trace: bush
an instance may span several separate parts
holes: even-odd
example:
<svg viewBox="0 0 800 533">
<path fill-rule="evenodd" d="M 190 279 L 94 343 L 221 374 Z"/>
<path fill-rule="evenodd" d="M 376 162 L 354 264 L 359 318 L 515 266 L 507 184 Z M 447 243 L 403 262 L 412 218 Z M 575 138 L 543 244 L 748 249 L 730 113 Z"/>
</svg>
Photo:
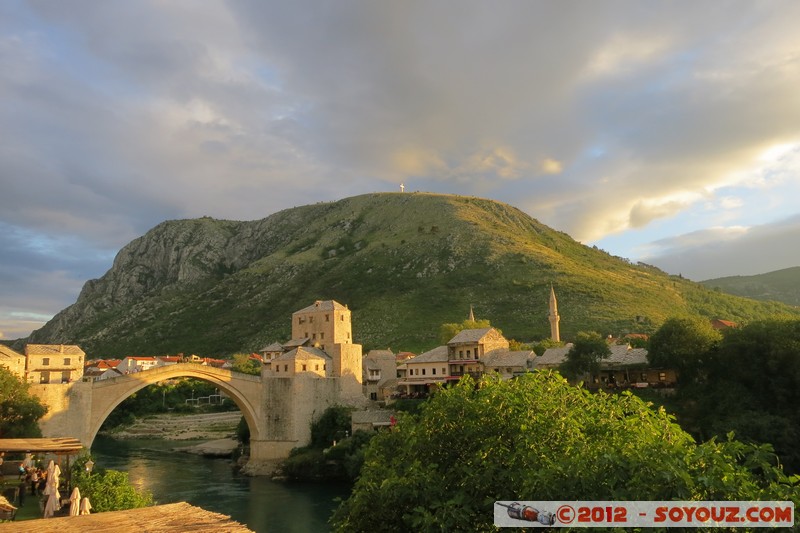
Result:
<svg viewBox="0 0 800 533">
<path fill-rule="evenodd" d="M 343 439 L 349 432 L 351 427 L 351 409 L 343 406 L 334 406 L 326 409 L 318 421 L 312 423 L 311 430 L 311 447 L 324 448 L 329 446 L 335 441 Z"/>
<path fill-rule="evenodd" d="M 82 497 L 88 497 L 91 503 L 93 512 L 124 510 L 149 506 L 155 504 L 151 493 L 135 488 L 129 481 L 127 473 L 108 469 L 100 469 L 90 473 L 86 472 L 85 465 L 91 456 L 85 455 L 78 458 L 72 467 L 72 485 L 79 487 Z"/>
<path fill-rule="evenodd" d="M 477 383 L 465 376 L 455 387 L 441 390 L 426 403 L 420 416 L 403 416 L 393 430 L 379 433 L 367 447 L 364 466 L 350 498 L 337 509 L 332 520 L 338 531 L 493 531 L 493 502 L 517 498 L 541 500 L 775 500 L 800 502 L 800 478 L 789 478 L 776 466 L 769 446 L 753 446 L 729 439 L 698 444 L 662 410 L 656 411 L 628 392 L 619 395 L 595 394 L 570 385 L 557 373 L 533 372 L 505 382 L 490 376 Z"/>
</svg>

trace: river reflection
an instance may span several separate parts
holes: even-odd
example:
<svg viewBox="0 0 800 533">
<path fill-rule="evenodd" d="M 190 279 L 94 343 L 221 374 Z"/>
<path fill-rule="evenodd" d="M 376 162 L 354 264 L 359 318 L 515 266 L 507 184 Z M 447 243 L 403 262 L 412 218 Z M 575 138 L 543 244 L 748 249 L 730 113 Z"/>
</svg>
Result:
<svg viewBox="0 0 800 533">
<path fill-rule="evenodd" d="M 337 505 L 334 498 L 346 498 L 351 486 L 338 484 L 278 483 L 264 477 L 250 477 L 234 474 L 230 460 L 210 459 L 175 451 L 171 448 L 193 444 L 156 439 L 115 440 L 98 436 L 92 448 L 92 454 L 98 467 L 128 472 L 131 482 L 152 492 L 158 504 L 184 501 L 208 510 L 228 515 L 257 532 L 318 532 L 331 530 L 327 520 Z"/>
</svg>

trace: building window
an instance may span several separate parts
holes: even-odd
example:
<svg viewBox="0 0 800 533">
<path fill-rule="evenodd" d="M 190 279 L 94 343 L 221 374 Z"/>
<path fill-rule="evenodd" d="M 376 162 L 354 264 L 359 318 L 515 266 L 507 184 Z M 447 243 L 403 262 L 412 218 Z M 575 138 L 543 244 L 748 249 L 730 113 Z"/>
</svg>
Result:
<svg viewBox="0 0 800 533">
<path fill-rule="evenodd" d="M 64 358 L 64 366 L 69 366 L 71 363 L 71 358 Z"/>
<path fill-rule="evenodd" d="M 463 359 L 463 350 L 459 350 L 459 358 L 462 359 Z"/>
<path fill-rule="evenodd" d="M 69 383 L 70 379 L 70 371 L 63 371 L 62 374 L 61 379 L 61 383 Z"/>
<path fill-rule="evenodd" d="M 467 349 L 469 350 L 466 350 L 466 355 L 468 359 L 471 355 L 471 350 Z"/>
<path fill-rule="evenodd" d="M 307 365 L 303 364 L 305 365 L 302 365 L 302 371 L 306 371 L 307 369 Z"/>
<path fill-rule="evenodd" d="M 641 382 L 646 382 L 647 380 L 647 374 L 643 372 L 640 374 L 640 378 Z"/>
<path fill-rule="evenodd" d="M 659 372 L 658 378 L 659 376 L 659 381 L 666 381 L 666 373 L 664 372 Z"/>
<path fill-rule="evenodd" d="M 50 364 L 50 359 L 48 358 L 43 358 L 42 361 L 42 365 L 45 366 L 49 366 Z"/>
<path fill-rule="evenodd" d="M 288 372 L 288 364 L 286 365 L 284 365 L 284 371 Z"/>
<path fill-rule="evenodd" d="M 325 321 L 328 322 L 329 322 L 329 316 L 327 313 L 325 316 Z"/>
<path fill-rule="evenodd" d="M 374 401 L 377 401 L 377 393 L 373 392 L 371 392 L 370 395 L 370 399 Z"/>
<path fill-rule="evenodd" d="M 434 367 L 432 370 L 432 375 L 436 375 L 436 370 Z"/>
<path fill-rule="evenodd" d="M 317 363 L 315 366 L 315 371 L 319 371 L 319 366 Z"/>
<path fill-rule="evenodd" d="M 326 364 L 323 364 L 323 371 L 327 370 L 326 369 Z"/>
<path fill-rule="evenodd" d="M 312 339 L 315 340 L 316 340 L 316 333 L 313 333 L 312 335 Z"/>
<path fill-rule="evenodd" d="M 309 318 L 309 323 L 313 323 L 314 322 L 314 318 L 315 317 L 311 316 Z"/>
<path fill-rule="evenodd" d="M 506 368 L 506 372 L 508 373 L 512 373 L 512 368 Z"/>
<path fill-rule="evenodd" d="M 40 374 L 40 384 L 49 384 L 50 382 L 50 372 L 48 371 L 42 371 Z"/>
<path fill-rule="evenodd" d="M 324 332 L 321 332 L 320 335 L 320 339 L 324 339 Z"/>
<path fill-rule="evenodd" d="M 280 371 L 279 365 L 276 365 L 275 367 L 275 371 L 278 372 Z"/>
<path fill-rule="evenodd" d="M 422 374 L 423 376 L 426 375 L 426 369 L 423 368 L 422 370 Z"/>
<path fill-rule="evenodd" d="M 442 375 L 446 375 L 447 374 L 447 370 L 446 368 L 442 368 Z"/>
<path fill-rule="evenodd" d="M 343 321 L 344 321 L 344 315 L 342 315 L 344 314 L 340 315 L 340 320 Z"/>
</svg>

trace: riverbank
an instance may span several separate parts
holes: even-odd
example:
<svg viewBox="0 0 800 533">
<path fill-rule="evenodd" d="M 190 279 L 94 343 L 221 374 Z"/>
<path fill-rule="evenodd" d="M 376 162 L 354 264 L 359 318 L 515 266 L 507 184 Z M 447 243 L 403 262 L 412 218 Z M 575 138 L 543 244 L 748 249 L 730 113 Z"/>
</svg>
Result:
<svg viewBox="0 0 800 533">
<path fill-rule="evenodd" d="M 149 415 L 137 419 L 133 424 L 117 428 L 101 434 L 116 439 L 146 439 L 155 438 L 174 441 L 195 440 L 214 440 L 226 438 L 236 438 L 236 428 L 242 415 L 238 410 L 228 412 L 187 414 L 176 414 L 170 413 Z"/>
<path fill-rule="evenodd" d="M 204 441 L 187 446 L 176 446 L 173 450 L 209 457 L 230 457 L 239 445 L 236 436 L 236 428 L 242 416 L 239 411 L 231 412 L 186 414 L 175 414 L 171 413 L 150 415 L 138 419 L 132 424 L 101 433 L 105 436 L 119 440 L 148 439 L 155 438 L 178 442 L 187 441 Z"/>
</svg>

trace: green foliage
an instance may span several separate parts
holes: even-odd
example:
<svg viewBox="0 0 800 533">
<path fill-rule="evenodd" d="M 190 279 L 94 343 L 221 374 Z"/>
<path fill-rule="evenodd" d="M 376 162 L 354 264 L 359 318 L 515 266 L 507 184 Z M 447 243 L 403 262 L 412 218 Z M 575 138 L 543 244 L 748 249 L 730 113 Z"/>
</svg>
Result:
<svg viewBox="0 0 800 533">
<path fill-rule="evenodd" d="M 560 341 L 556 341 L 550 338 L 546 338 L 532 344 L 531 349 L 539 356 L 543 355 L 547 349 L 555 347 L 559 347 L 564 345 L 564 343 Z"/>
<path fill-rule="evenodd" d="M 509 351 L 517 351 L 532 350 L 532 345 L 518 341 L 514 339 L 509 339 Z"/>
<path fill-rule="evenodd" d="M 326 409 L 320 419 L 311 425 L 311 444 L 306 447 L 293 449 L 289 458 L 282 463 L 281 469 L 288 478 L 298 480 L 316 480 L 320 479 L 339 480 L 354 480 L 358 475 L 364 460 L 364 448 L 372 436 L 372 432 L 358 431 L 350 437 L 351 418 L 350 407 L 334 406 Z"/>
<path fill-rule="evenodd" d="M 325 410 L 319 420 L 312 423 L 311 428 L 311 446 L 317 448 L 324 448 L 331 445 L 333 441 L 340 440 L 345 437 L 349 433 L 351 426 L 351 408 L 340 406 L 332 406 Z"/>
<path fill-rule="evenodd" d="M 675 317 L 666 321 L 650 339 L 649 344 L 648 358 L 651 365 L 657 368 L 671 368 L 677 370 L 679 374 L 679 380 L 685 383 L 695 379 L 710 356 L 712 351 L 721 339 L 720 333 L 712 328 L 708 320 L 692 317 Z"/>
<path fill-rule="evenodd" d="M 244 353 L 238 353 L 233 355 L 233 362 L 231 370 L 252 375 L 261 375 L 261 363 L 250 358 L 250 354 Z"/>
<path fill-rule="evenodd" d="M 4 366 L 0 366 L 0 438 L 42 437 L 37 421 L 47 412 L 47 407 L 43 405 L 39 399 L 30 392 L 29 384 L 19 378 Z"/>
<path fill-rule="evenodd" d="M 396 412 L 403 412 L 411 414 L 417 414 L 420 412 L 423 405 L 428 399 L 420 399 L 404 398 L 402 399 L 397 399 L 391 406 Z"/>
<path fill-rule="evenodd" d="M 566 355 L 566 360 L 561 366 L 561 371 L 567 376 L 574 379 L 586 374 L 598 374 L 600 367 L 600 363 L 612 353 L 606 340 L 599 334 L 595 332 L 579 332 L 571 348 Z"/>
<path fill-rule="evenodd" d="M 328 477 L 329 468 L 322 450 L 318 448 L 305 447 L 293 450 L 289 457 L 282 462 L 281 467 L 282 473 L 288 478 L 294 480 L 305 480 L 307 481 L 323 479 Z M 334 479 L 338 476 L 334 475 Z"/>
<path fill-rule="evenodd" d="M 440 326 L 440 339 L 442 343 L 446 343 L 452 339 L 456 335 L 460 332 L 467 329 L 482 329 L 491 327 L 490 321 L 486 319 L 472 320 L 467 319 L 459 323 L 445 323 Z"/>
<path fill-rule="evenodd" d="M 155 504 L 151 493 L 135 488 L 129 481 L 127 473 L 109 469 L 96 468 L 90 473 L 86 472 L 85 464 L 90 459 L 90 455 L 83 455 L 76 460 L 72 467 L 72 483 L 80 489 L 82 497 L 88 497 L 91 503 L 93 512 L 115 511 L 149 506 Z"/>
<path fill-rule="evenodd" d="M 236 432 L 237 440 L 241 443 L 245 444 L 249 444 L 250 438 L 250 429 L 244 416 L 243 415 L 237 425 Z"/>
<path fill-rule="evenodd" d="M 383 432 L 374 437 L 367 448 L 364 466 L 350 498 L 341 505 L 332 518 L 336 531 L 493 531 L 493 502 L 513 498 L 549 500 L 790 500 L 800 502 L 799 479 L 788 479 L 774 464 L 769 448 L 728 440 L 697 444 L 662 410 L 656 411 L 628 392 L 620 395 L 593 394 L 570 385 L 556 373 L 534 372 L 509 381 L 485 378 L 477 385 L 467 377 L 454 387 L 440 391 L 426 405 L 420 417 L 402 416 L 393 431 Z"/>
<path fill-rule="evenodd" d="M 697 372 L 706 378 L 699 383 L 681 381 L 674 403 L 679 420 L 700 437 L 721 436 L 733 430 L 739 438 L 747 441 L 771 443 L 789 472 L 800 473 L 800 450 L 797 445 L 800 440 L 800 321 L 771 320 L 751 323 L 741 328 L 728 330 L 716 348 L 700 361 Z"/>
<path fill-rule="evenodd" d="M 354 481 L 360 473 L 364 460 L 366 446 L 375 433 L 364 431 L 357 431 L 354 435 L 337 440 L 336 445 L 322 449 L 310 446 L 292 450 L 289 458 L 284 461 L 281 466 L 282 473 L 290 479 L 307 481 L 316 480 L 341 480 Z"/>
<path fill-rule="evenodd" d="M 719 290 L 733 295 L 767 301 L 779 301 L 794 306 L 800 305 L 800 267 L 793 267 L 763 274 L 748 276 L 736 276 L 714 279 L 701 282 L 704 286 L 714 290 Z"/>
</svg>

